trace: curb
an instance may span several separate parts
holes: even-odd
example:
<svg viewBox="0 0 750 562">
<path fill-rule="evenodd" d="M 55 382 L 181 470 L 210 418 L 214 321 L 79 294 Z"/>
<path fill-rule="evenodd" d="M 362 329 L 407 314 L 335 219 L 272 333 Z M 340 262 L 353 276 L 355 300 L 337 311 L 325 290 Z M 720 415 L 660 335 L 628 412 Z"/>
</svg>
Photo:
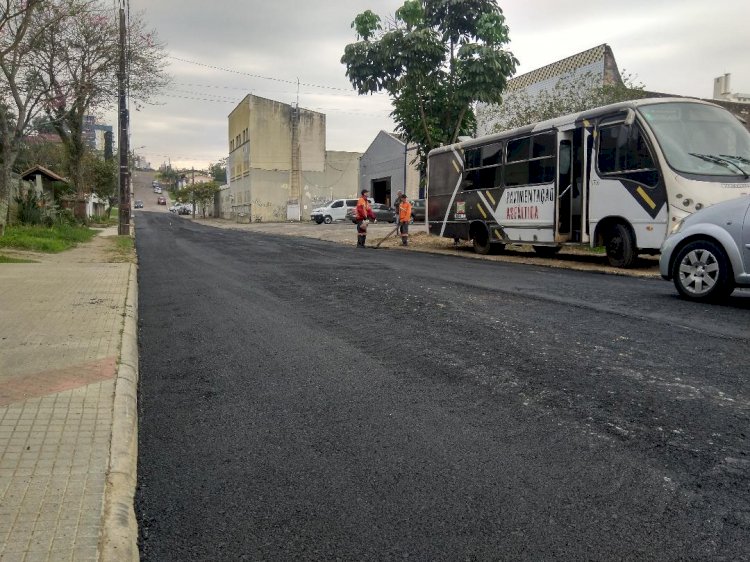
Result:
<svg viewBox="0 0 750 562">
<path fill-rule="evenodd" d="M 103 527 L 99 543 L 99 561 L 104 562 L 135 562 L 139 560 L 137 521 L 134 508 L 134 500 L 137 478 L 138 416 L 137 405 L 138 363 L 137 318 L 137 262 L 130 265 L 128 289 L 126 297 L 121 350 L 115 385 L 109 468 L 107 475 L 104 502 Z"/>
</svg>

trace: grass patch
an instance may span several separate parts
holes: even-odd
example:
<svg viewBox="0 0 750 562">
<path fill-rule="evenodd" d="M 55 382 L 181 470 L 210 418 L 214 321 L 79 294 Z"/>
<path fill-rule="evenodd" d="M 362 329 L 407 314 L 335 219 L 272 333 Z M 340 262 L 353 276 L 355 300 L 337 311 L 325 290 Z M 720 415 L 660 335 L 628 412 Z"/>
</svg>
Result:
<svg viewBox="0 0 750 562">
<path fill-rule="evenodd" d="M 5 236 L 0 237 L 0 247 L 5 247 L 47 253 L 58 253 L 69 249 L 82 242 L 88 242 L 96 235 L 96 231 L 85 227 L 77 227 L 65 225 L 51 227 L 29 226 L 10 226 L 6 228 Z"/>
<path fill-rule="evenodd" d="M 15 258 L 7 256 L 0 254 L 0 264 L 7 263 L 38 263 L 33 260 L 24 259 L 20 258 Z"/>
<path fill-rule="evenodd" d="M 128 235 L 119 235 L 111 239 L 113 240 L 112 255 L 110 261 L 120 263 L 133 262 L 135 258 L 134 239 Z"/>
</svg>

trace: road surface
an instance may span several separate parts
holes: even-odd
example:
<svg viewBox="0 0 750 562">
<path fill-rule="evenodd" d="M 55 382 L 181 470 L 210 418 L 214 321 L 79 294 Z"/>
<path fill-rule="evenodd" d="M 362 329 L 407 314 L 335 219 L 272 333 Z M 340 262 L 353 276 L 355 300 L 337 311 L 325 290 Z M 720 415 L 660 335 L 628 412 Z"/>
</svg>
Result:
<svg viewBox="0 0 750 562">
<path fill-rule="evenodd" d="M 163 213 L 142 212 L 137 216 L 141 372 L 138 512 L 143 560 L 417 559 L 422 560 L 750 559 L 750 363 L 750 294 L 739 291 L 723 306 L 681 301 L 667 282 L 388 250 L 358 249 L 321 241 L 214 229 Z"/>
</svg>

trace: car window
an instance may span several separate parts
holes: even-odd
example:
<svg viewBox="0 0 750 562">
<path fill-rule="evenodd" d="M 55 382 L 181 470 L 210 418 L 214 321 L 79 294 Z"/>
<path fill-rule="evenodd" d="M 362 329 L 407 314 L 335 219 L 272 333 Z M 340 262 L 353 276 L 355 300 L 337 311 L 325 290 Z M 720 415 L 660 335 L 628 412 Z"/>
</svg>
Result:
<svg viewBox="0 0 750 562">
<path fill-rule="evenodd" d="M 344 203 L 343 201 L 339 200 L 340 201 L 335 201 L 331 206 L 331 208 L 338 208 L 343 207 Z"/>
<path fill-rule="evenodd" d="M 357 203 L 357 200 L 346 200 L 346 205 L 350 207 L 356 207 Z"/>
</svg>

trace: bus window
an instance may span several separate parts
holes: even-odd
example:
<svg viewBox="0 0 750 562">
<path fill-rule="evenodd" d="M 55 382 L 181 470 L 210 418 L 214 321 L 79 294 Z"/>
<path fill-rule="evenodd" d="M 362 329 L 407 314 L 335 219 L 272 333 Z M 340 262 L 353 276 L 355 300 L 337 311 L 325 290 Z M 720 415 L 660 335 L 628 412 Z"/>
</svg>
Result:
<svg viewBox="0 0 750 562">
<path fill-rule="evenodd" d="M 495 143 L 483 146 L 465 150 L 465 166 L 466 170 L 462 186 L 462 190 L 467 190 L 488 189 L 500 186 L 502 177 L 502 143 Z"/>
<path fill-rule="evenodd" d="M 556 137 L 554 133 L 548 133 L 512 140 L 507 143 L 507 162 L 505 168 L 505 185 L 509 187 L 553 182 L 556 174 L 555 165 Z"/>
<path fill-rule="evenodd" d="M 614 175 L 637 176 L 630 178 L 650 186 L 655 186 L 658 181 L 658 174 L 647 143 L 638 126 L 621 123 L 600 128 L 599 135 L 598 164 L 599 172 L 603 175 Z"/>
</svg>

